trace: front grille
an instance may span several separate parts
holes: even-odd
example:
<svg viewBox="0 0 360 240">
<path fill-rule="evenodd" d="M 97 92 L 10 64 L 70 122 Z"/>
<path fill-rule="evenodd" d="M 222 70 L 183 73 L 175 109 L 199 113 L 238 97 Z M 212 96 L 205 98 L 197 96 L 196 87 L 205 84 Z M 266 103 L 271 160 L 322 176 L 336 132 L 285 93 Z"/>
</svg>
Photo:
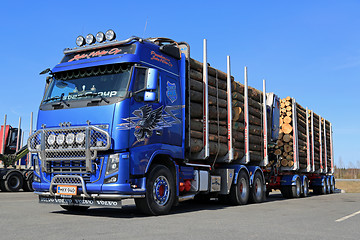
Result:
<svg viewBox="0 0 360 240">
<path fill-rule="evenodd" d="M 50 166 L 50 172 L 56 174 L 68 173 L 79 174 L 86 173 L 86 162 L 81 160 L 77 160 L 69 161 L 71 160 L 67 161 L 52 161 L 52 163 Z"/>
<path fill-rule="evenodd" d="M 34 152 L 39 154 L 39 157 L 42 163 L 42 168 L 44 172 L 62 173 L 66 172 L 75 173 L 92 172 L 93 166 L 92 160 L 94 160 L 97 156 L 97 151 L 104 151 L 110 148 L 111 141 L 109 133 L 104 130 L 94 126 L 85 126 L 83 127 L 74 127 L 60 128 L 42 129 L 30 136 L 28 140 L 28 147 L 30 152 Z"/>
<path fill-rule="evenodd" d="M 82 185 L 81 178 L 80 178 L 76 176 L 56 176 L 53 180 L 53 184 L 56 185 L 62 185 L 60 184 L 67 185 L 75 185 L 80 186 Z"/>
</svg>

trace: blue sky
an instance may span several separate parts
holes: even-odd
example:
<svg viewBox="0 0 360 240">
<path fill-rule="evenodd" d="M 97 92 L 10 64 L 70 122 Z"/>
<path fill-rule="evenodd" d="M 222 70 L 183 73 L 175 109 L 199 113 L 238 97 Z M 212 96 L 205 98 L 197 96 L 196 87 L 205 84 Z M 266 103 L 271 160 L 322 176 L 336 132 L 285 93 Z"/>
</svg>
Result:
<svg viewBox="0 0 360 240">
<path fill-rule="evenodd" d="M 202 42 L 205 37 L 208 41 L 208 60 L 213 67 L 226 71 L 226 55 L 230 55 L 232 62 L 232 73 L 238 81 L 243 82 L 243 67 L 248 66 L 249 84 L 261 90 L 262 79 L 266 78 L 268 91 L 276 92 L 280 97 L 290 96 L 295 98 L 300 104 L 313 110 L 333 123 L 335 159 L 338 165 L 340 158 L 343 166 L 360 166 L 360 109 L 358 101 L 360 81 L 360 2 L 355 0 L 339 1 L 324 0 L 314 1 L 307 0 L 303 1 L 183 1 L 176 4 L 163 1 L 11 1 L 4 0 L 0 8 L 0 27 L 2 34 L 0 41 L 1 50 L 0 67 L 0 123 L 3 124 L 3 115 L 8 114 L 8 123 L 17 127 L 19 115 L 23 118 L 22 125 L 28 136 L 30 113 L 34 112 L 35 117 L 42 95 L 45 81 L 44 76 L 39 76 L 39 72 L 46 68 L 55 66 L 62 58 L 64 48 L 75 47 L 75 38 L 79 35 L 114 29 L 119 40 L 135 35 L 142 37 L 167 37 L 179 41 L 185 41 L 190 44 L 192 57 L 201 61 L 202 55 Z"/>
</svg>

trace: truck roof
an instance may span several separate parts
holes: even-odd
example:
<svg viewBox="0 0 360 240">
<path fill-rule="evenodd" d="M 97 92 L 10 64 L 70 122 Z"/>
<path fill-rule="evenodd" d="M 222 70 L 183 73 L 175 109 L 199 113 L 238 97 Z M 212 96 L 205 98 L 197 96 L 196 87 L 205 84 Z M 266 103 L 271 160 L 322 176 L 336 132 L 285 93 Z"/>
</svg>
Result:
<svg viewBox="0 0 360 240">
<path fill-rule="evenodd" d="M 170 39 L 162 38 L 157 38 L 143 39 L 136 37 L 132 37 L 122 41 L 115 41 L 79 47 L 72 49 L 65 49 L 64 52 L 65 55 L 59 64 L 56 65 L 52 70 L 53 73 L 102 65 L 121 63 L 125 62 L 129 63 L 133 62 L 134 63 L 143 61 L 146 62 L 152 62 L 159 67 L 165 68 L 167 70 L 172 72 L 177 71 L 172 67 L 176 64 L 171 54 L 174 50 L 166 52 L 168 56 L 163 55 L 164 51 L 160 51 L 163 47 L 162 42 L 166 41 L 176 43 L 176 42 Z M 143 54 L 139 54 L 146 49 L 150 52 L 150 56 Z"/>
</svg>

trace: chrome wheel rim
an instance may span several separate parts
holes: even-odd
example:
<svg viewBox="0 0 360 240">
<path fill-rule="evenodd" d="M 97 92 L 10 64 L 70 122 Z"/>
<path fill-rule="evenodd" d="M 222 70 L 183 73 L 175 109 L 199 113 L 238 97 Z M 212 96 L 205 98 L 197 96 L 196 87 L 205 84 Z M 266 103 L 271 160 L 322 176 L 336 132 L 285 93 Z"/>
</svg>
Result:
<svg viewBox="0 0 360 240">
<path fill-rule="evenodd" d="M 162 176 L 158 176 L 154 182 L 153 189 L 153 196 L 155 203 L 156 203 L 160 206 L 164 206 L 168 201 L 170 196 L 170 186 L 168 181 L 166 177 Z"/>
<path fill-rule="evenodd" d="M 259 197 L 261 196 L 262 189 L 261 182 L 259 178 L 257 178 L 254 185 L 255 193 L 256 196 Z"/>
<path fill-rule="evenodd" d="M 240 181 L 240 188 L 239 193 L 240 191 L 240 197 L 241 199 L 245 199 L 247 195 L 247 190 L 248 192 L 246 181 L 243 177 Z"/>
</svg>

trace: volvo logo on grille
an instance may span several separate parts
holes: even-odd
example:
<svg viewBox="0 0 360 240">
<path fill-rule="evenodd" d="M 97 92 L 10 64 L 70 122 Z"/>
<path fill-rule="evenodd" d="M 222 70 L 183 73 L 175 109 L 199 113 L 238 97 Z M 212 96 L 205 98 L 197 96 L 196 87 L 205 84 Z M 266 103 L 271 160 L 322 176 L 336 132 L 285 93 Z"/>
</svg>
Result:
<svg viewBox="0 0 360 240">
<path fill-rule="evenodd" d="M 58 126 L 63 127 L 70 127 L 71 125 L 71 123 L 69 122 L 63 122 L 58 124 L 60 125 Z"/>
</svg>

